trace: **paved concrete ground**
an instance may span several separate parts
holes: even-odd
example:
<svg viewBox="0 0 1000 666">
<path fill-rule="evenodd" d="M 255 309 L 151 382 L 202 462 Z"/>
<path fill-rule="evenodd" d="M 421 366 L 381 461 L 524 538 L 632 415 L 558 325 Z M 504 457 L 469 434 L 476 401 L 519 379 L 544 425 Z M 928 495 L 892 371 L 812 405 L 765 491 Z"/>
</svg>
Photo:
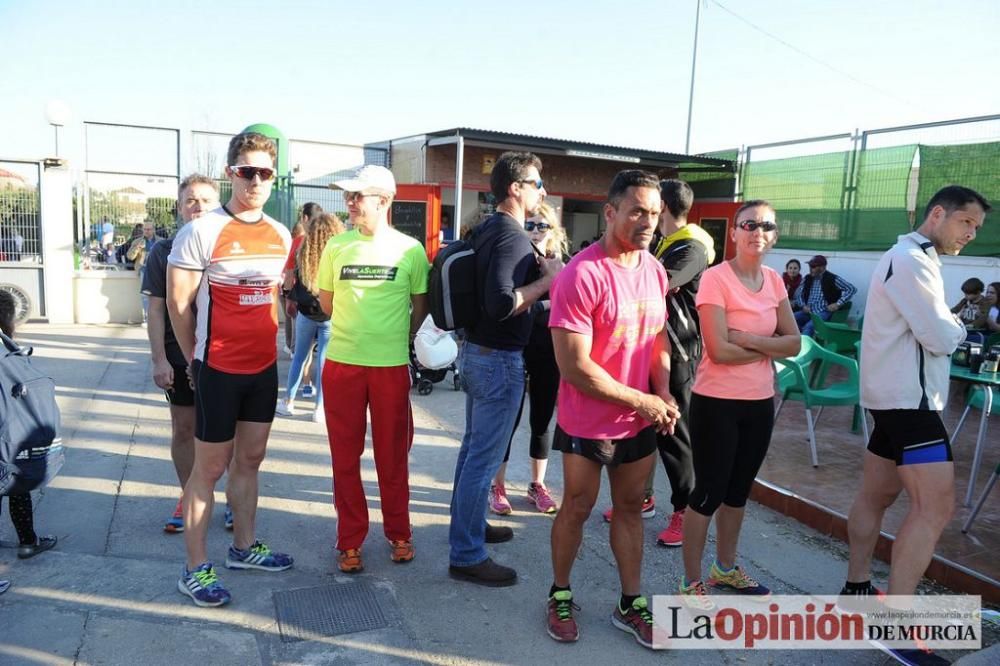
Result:
<svg viewBox="0 0 1000 666">
<path fill-rule="evenodd" d="M 16 560 L 13 548 L 0 548 L 0 578 L 11 578 L 14 586 L 0 598 L 0 664 L 356 664 L 361 663 L 530 664 L 572 660 L 590 664 L 649 663 L 885 663 L 879 652 L 648 652 L 611 626 L 608 617 L 620 591 L 605 525 L 596 511 L 589 521 L 573 579 L 582 639 L 575 645 L 558 645 L 544 633 L 544 602 L 551 579 L 548 539 L 551 518 L 533 512 L 522 497 L 528 476 L 526 433 L 518 433 L 509 478 L 515 514 L 498 522 L 515 528 L 515 541 L 491 547 L 496 559 L 519 569 L 520 583 L 508 589 L 486 589 L 447 578 L 447 530 L 451 480 L 463 421 L 464 397 L 450 389 L 450 377 L 429 396 L 413 395 L 416 437 L 411 456 L 412 512 L 417 558 L 407 565 L 391 564 L 381 530 L 376 479 L 369 449 L 363 472 L 372 510 L 372 528 L 365 550 L 366 573 L 351 577 L 336 572 L 332 548 L 335 526 L 325 429 L 305 415 L 276 420 L 262 472 L 258 524 L 260 537 L 297 557 L 294 569 L 282 574 L 219 570 L 235 601 L 224 609 L 198 609 L 175 590 L 183 557 L 183 537 L 161 532 L 179 494 L 167 446 L 169 424 L 167 406 L 151 381 L 145 331 L 135 327 L 24 327 L 22 338 L 36 347 L 36 363 L 57 379 L 69 454 L 62 474 L 36 498 L 38 531 L 59 535 L 58 548 L 28 561 Z M 837 593 L 845 572 L 845 547 L 766 509 L 751 504 L 741 546 L 741 562 L 780 593 Z M 680 552 L 654 546 L 663 518 L 646 522 L 644 585 L 647 594 L 672 592 L 681 573 Z M 307 632 L 314 623 L 326 621 L 335 609 L 343 622 L 367 616 L 373 629 L 330 637 Z M 230 536 L 222 528 L 219 505 L 209 539 L 210 553 L 221 565 Z M 558 453 L 548 477 L 552 488 L 562 487 Z M 15 537 L 6 517 L 0 523 L 0 537 L 9 547 Z M 657 477 L 658 498 L 669 498 L 663 473 Z M 281 627 L 277 614 L 295 611 L 299 617 Z M 879 566 L 875 578 L 885 581 L 886 569 Z"/>
</svg>

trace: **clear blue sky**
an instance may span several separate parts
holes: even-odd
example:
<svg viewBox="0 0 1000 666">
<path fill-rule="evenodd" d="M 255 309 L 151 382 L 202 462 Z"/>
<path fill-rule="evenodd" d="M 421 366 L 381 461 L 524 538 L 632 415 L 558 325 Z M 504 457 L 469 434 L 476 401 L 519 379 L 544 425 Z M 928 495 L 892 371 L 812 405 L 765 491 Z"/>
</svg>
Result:
<svg viewBox="0 0 1000 666">
<path fill-rule="evenodd" d="M 52 153 L 52 132 L 43 115 L 48 100 L 63 99 L 72 109 L 75 122 L 64 130 L 64 152 L 77 150 L 81 119 L 233 132 L 252 122 L 272 122 L 294 138 L 354 143 L 464 126 L 683 152 L 696 0 L 428 2 L 379 0 L 294 2 L 72 2 L 0 0 L 0 33 L 4 45 L 0 77 L 0 157 L 34 157 Z M 994 81 L 1000 60 L 1000 2 L 996 0 L 721 0 L 702 2 L 691 152 L 807 136 L 1000 112 L 1000 91 Z M 774 35 L 765 36 L 730 11 Z"/>
</svg>

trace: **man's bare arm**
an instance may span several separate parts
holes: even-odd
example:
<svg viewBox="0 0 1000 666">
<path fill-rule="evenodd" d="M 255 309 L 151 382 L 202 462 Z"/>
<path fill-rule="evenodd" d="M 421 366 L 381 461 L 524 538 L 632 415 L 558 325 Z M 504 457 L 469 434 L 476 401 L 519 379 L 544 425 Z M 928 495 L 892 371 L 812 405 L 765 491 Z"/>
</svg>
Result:
<svg viewBox="0 0 1000 666">
<path fill-rule="evenodd" d="M 190 365 L 193 358 L 195 343 L 196 318 L 192 306 L 203 276 L 202 271 L 184 269 L 170 264 L 167 271 L 167 309 L 176 339 L 185 358 Z"/>
<path fill-rule="evenodd" d="M 562 378 L 586 395 L 635 410 L 646 420 L 661 429 L 669 427 L 679 414 L 675 406 L 668 405 L 661 397 L 631 388 L 617 381 L 600 366 L 590 358 L 592 343 L 591 337 L 560 328 L 553 328 L 552 333 L 557 362 Z"/>
<path fill-rule="evenodd" d="M 165 389 L 171 388 L 173 384 L 173 369 L 166 356 L 165 345 L 165 333 L 167 313 L 165 299 L 149 295 L 147 330 L 147 334 L 150 344 L 154 383 L 159 387 Z"/>
</svg>

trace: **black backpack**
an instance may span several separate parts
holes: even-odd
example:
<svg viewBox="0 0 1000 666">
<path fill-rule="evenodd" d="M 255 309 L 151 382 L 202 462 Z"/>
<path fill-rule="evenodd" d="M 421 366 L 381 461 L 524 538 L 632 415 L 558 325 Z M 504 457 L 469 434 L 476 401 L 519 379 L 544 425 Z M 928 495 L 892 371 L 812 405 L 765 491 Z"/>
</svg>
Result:
<svg viewBox="0 0 1000 666">
<path fill-rule="evenodd" d="M 475 242 L 479 229 L 475 229 L 467 240 L 458 240 L 451 242 L 439 251 L 434 260 L 430 271 L 428 295 L 430 313 L 435 325 L 439 328 L 449 331 L 472 327 L 478 322 L 480 315 L 476 282 L 476 269 Z"/>
<path fill-rule="evenodd" d="M 295 281 L 292 287 L 285 297 L 297 303 L 297 312 L 314 321 L 321 322 L 330 321 L 330 316 L 323 312 L 317 296 L 311 293 L 301 282 L 298 269 L 295 270 Z"/>
<path fill-rule="evenodd" d="M 30 362 L 31 348 L 21 346 L 0 332 L 0 424 L 0 496 L 23 494 L 47 484 L 60 470 L 64 463 L 64 451 L 60 434 L 60 413 L 56 402 L 54 380 L 38 372 Z"/>
</svg>

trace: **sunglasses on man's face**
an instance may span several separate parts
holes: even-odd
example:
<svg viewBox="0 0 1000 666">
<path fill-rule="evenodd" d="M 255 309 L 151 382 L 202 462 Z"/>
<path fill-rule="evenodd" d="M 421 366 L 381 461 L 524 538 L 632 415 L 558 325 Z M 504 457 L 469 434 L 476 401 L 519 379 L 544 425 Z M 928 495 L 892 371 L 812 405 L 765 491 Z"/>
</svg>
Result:
<svg viewBox="0 0 1000 666">
<path fill-rule="evenodd" d="M 247 165 L 238 165 L 230 167 L 231 171 L 239 177 L 246 180 L 253 180 L 257 175 L 263 181 L 269 181 L 275 178 L 275 170 L 271 168 L 258 167 Z"/>
<path fill-rule="evenodd" d="M 366 197 L 370 197 L 379 196 L 379 194 L 375 193 L 349 192 L 345 191 L 343 195 L 345 202 L 359 201 Z"/>
<path fill-rule="evenodd" d="M 525 184 L 529 184 L 534 185 L 536 189 L 540 190 L 544 188 L 544 183 L 543 179 L 539 178 L 537 179 L 522 179 L 518 182 Z"/>
<path fill-rule="evenodd" d="M 543 232 L 552 229 L 552 225 L 544 222 L 536 222 L 528 221 L 524 224 L 526 231 L 531 232 L 536 230 Z"/>
<path fill-rule="evenodd" d="M 776 223 L 772 221 L 763 221 L 759 222 L 752 220 L 745 220 L 737 223 L 737 226 L 743 230 L 750 232 L 754 232 L 759 228 L 766 232 L 771 232 L 777 229 Z"/>
</svg>

